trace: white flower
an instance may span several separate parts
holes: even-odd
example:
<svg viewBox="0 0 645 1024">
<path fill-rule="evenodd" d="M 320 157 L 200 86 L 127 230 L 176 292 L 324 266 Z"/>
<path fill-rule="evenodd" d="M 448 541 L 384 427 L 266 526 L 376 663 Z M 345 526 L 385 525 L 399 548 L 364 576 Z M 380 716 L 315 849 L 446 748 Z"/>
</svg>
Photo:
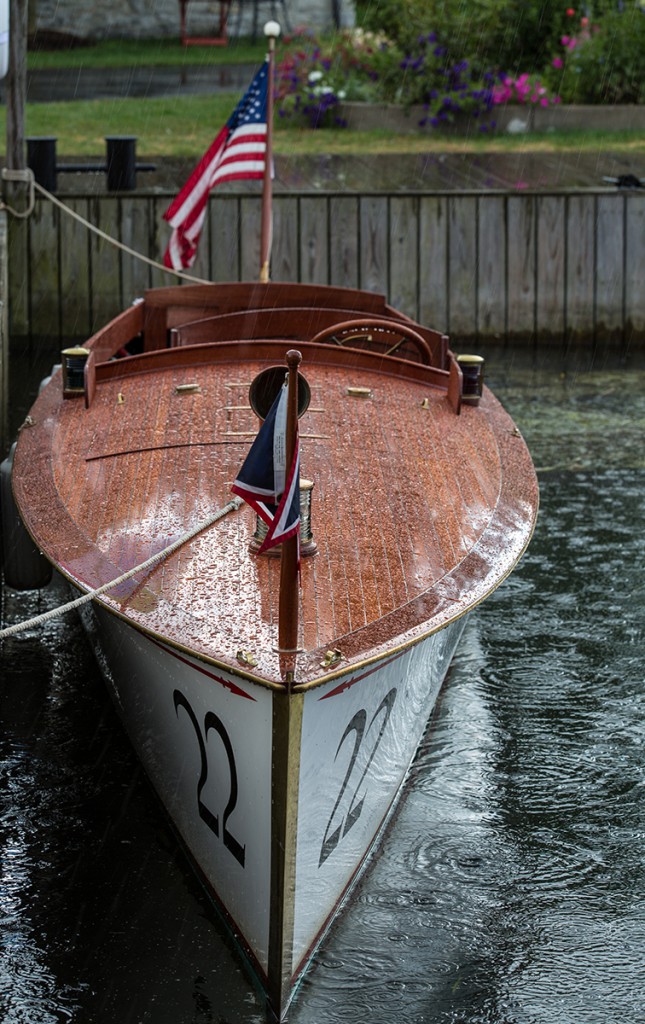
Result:
<svg viewBox="0 0 645 1024">
<path fill-rule="evenodd" d="M 317 82 L 321 80 L 324 74 L 320 71 L 313 71 L 309 73 L 308 80 L 311 83 Z"/>
</svg>

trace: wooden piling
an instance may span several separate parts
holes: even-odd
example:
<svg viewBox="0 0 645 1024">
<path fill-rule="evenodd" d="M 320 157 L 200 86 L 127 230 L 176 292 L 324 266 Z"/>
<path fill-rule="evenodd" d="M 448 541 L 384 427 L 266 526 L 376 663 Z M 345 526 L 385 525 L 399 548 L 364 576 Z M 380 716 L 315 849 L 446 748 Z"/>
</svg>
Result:
<svg viewBox="0 0 645 1024">
<path fill-rule="evenodd" d="M 4 210 L 0 210 L 0 458 L 4 457 L 8 449 L 9 441 L 8 433 L 9 429 L 8 417 L 9 391 L 8 379 L 9 373 L 8 299 L 7 246 L 7 215 Z"/>
<path fill-rule="evenodd" d="M 6 149 L 6 166 L 11 169 L 24 169 L 26 165 L 24 117 L 26 98 L 26 69 L 28 6 L 27 0 L 13 0 L 10 6 L 9 67 L 7 78 Z"/>
</svg>

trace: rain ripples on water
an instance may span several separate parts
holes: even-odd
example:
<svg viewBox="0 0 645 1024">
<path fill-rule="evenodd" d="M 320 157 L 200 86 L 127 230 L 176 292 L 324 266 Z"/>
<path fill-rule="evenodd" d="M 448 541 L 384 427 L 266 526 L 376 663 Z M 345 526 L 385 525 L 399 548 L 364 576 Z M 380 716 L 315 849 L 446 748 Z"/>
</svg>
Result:
<svg viewBox="0 0 645 1024">
<path fill-rule="evenodd" d="M 578 369 L 557 365 L 551 354 L 535 359 L 487 357 L 488 380 L 527 436 L 540 476 L 541 513 L 535 537 L 519 569 L 473 616 L 385 841 L 305 976 L 289 1019 L 295 1024 L 399 1024 L 641 1024 L 645 1017 L 645 753 L 643 498 L 645 486 L 645 371 L 636 365 Z M 2 855 L 0 1013 L 3 1024 L 207 1024 L 258 1024 L 264 1019 L 260 1001 L 182 858 L 118 725 L 76 619 L 70 618 L 6 643 L 0 653 L 2 688 L 0 850 Z M 40 597 L 3 593 L 3 623 L 25 618 L 62 599 L 56 585 Z"/>
</svg>

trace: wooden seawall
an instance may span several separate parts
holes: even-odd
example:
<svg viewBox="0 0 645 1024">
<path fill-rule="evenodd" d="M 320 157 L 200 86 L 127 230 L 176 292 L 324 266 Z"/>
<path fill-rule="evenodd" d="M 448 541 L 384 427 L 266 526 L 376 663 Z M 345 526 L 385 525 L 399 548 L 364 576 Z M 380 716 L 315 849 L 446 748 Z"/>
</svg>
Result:
<svg viewBox="0 0 645 1024">
<path fill-rule="evenodd" d="M 354 286 L 386 293 L 390 302 L 407 313 L 450 334 L 455 344 L 509 341 L 514 344 L 589 345 L 625 349 L 645 341 L 645 193 L 602 189 L 535 193 L 477 192 L 371 194 L 305 193 L 275 195 L 272 279 Z M 66 341 L 88 335 L 149 287 L 173 282 L 169 275 L 114 247 L 46 199 L 38 197 L 33 215 L 25 221 L 8 220 L 9 329 L 12 337 L 46 336 Z M 198 260 L 191 274 L 215 281 L 257 279 L 260 200 L 256 194 L 238 192 L 212 196 Z M 162 217 L 171 197 L 168 193 L 140 192 L 115 196 L 64 195 L 65 205 L 108 235 L 156 261 L 161 259 L 170 232 Z"/>
</svg>

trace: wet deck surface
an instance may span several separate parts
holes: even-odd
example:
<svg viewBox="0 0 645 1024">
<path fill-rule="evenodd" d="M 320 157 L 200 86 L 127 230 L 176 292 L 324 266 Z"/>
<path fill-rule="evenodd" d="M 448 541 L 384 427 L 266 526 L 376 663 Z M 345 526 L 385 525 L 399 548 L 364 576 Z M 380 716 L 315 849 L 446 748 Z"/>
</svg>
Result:
<svg viewBox="0 0 645 1024">
<path fill-rule="evenodd" d="M 303 368 L 312 391 L 311 407 L 301 421 L 302 475 L 314 481 L 312 522 L 319 553 L 303 561 L 301 601 L 302 646 L 312 654 L 299 668 L 300 679 L 319 675 L 320 652 L 340 645 L 346 657 L 361 658 L 432 621 L 452 618 L 490 587 L 514 557 L 534 494 L 522 440 L 513 437 L 513 424 L 490 394 L 479 406 L 454 414 L 444 393 L 412 379 L 404 381 L 363 368 L 352 377 L 345 368 L 309 364 Z M 248 385 L 267 361 L 177 368 L 102 383 L 88 412 L 79 401 L 61 402 L 60 419 L 50 435 L 33 427 L 23 441 L 46 468 L 27 485 L 29 514 L 40 543 L 62 563 L 68 573 L 93 588 L 145 561 L 230 500 L 230 489 L 259 426 L 248 404 Z M 146 629 L 232 665 L 241 647 L 259 658 L 258 671 L 279 679 L 276 654 L 279 560 L 247 553 L 256 518 L 247 506 L 193 540 L 138 584 L 131 582 L 116 593 L 116 606 Z M 373 389 L 370 400 L 347 396 L 347 384 Z M 201 390 L 177 395 L 176 386 L 198 382 Z M 48 397 L 44 394 L 39 415 L 44 418 Z M 518 467 L 529 479 L 518 481 Z"/>
<path fill-rule="evenodd" d="M 27 76 L 27 101 L 33 103 L 116 98 L 148 98 L 168 96 L 193 95 L 235 91 L 246 87 L 255 70 L 254 64 L 215 66 L 139 66 L 115 68 L 100 68 L 86 67 L 66 69 L 59 68 L 31 70 Z"/>
<path fill-rule="evenodd" d="M 345 154 L 295 155 L 275 154 L 275 192 L 396 192 L 510 191 L 615 188 L 604 180 L 630 174 L 643 175 L 642 162 L 624 153 L 599 152 L 557 153 L 514 152 L 510 153 L 442 152 L 429 151 L 424 153 L 400 154 Z M 194 168 L 197 156 L 189 158 L 161 158 L 144 153 L 138 148 L 138 159 L 154 162 L 155 170 L 139 174 L 137 182 L 138 191 L 176 191 L 187 179 Z M 99 192 L 104 190 L 105 174 L 66 173 L 62 169 L 58 175 L 58 191 L 62 193 Z M 238 182 L 221 185 L 221 191 L 247 191 L 257 193 L 257 182 Z M 96 153 L 97 160 L 103 160 L 104 154 Z"/>
<path fill-rule="evenodd" d="M 610 187 L 604 179 L 632 173 L 638 175 L 642 173 L 642 163 L 622 153 L 600 152 L 554 153 L 514 152 L 510 153 L 472 152 L 456 153 L 426 152 L 428 153 L 305 157 L 276 156 L 276 190 L 339 189 L 354 191 L 442 191 L 511 190 L 524 191 L 528 189 L 551 190 Z"/>
</svg>

